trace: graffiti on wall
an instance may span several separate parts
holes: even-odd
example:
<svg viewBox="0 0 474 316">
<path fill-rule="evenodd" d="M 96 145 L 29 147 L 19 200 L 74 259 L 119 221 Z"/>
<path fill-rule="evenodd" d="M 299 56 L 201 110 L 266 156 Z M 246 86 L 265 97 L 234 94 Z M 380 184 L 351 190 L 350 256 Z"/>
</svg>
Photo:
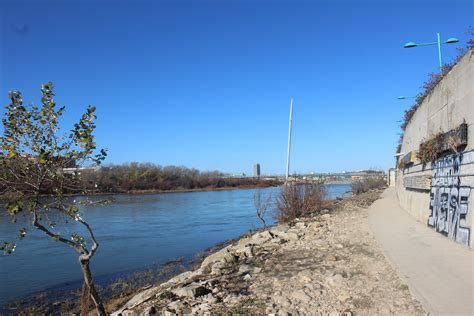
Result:
<svg viewBox="0 0 474 316">
<path fill-rule="evenodd" d="M 463 160 L 463 154 L 459 153 L 437 159 L 433 164 L 433 174 L 430 195 L 430 209 L 431 213 L 428 219 L 428 225 L 432 227 L 442 234 L 455 241 L 464 245 L 469 246 L 470 236 L 470 229 L 466 224 L 466 217 L 468 213 L 468 206 L 471 187 L 461 185 L 461 175 L 460 171 Z"/>
</svg>

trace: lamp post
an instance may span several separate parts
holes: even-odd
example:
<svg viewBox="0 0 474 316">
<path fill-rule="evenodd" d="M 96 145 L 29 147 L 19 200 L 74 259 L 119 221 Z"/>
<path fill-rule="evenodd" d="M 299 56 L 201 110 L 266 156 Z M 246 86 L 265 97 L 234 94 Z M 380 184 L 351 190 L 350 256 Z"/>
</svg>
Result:
<svg viewBox="0 0 474 316">
<path fill-rule="evenodd" d="M 444 41 L 441 41 L 440 37 L 440 33 L 437 33 L 437 41 L 435 42 L 423 43 L 407 42 L 404 46 L 404 48 L 412 48 L 420 46 L 438 45 L 438 53 L 439 61 L 440 73 L 442 73 L 443 63 L 442 65 L 442 60 L 441 45 L 444 44 L 450 44 L 459 42 L 460 41 L 456 38 L 452 37 Z"/>
<path fill-rule="evenodd" d="M 293 108 L 293 97 L 291 97 L 290 104 L 289 122 L 288 141 L 287 156 L 286 175 L 286 183 L 287 183 L 289 179 L 290 163 L 291 143 L 292 124 Z"/>
<path fill-rule="evenodd" d="M 410 97 L 402 96 L 398 96 L 397 99 L 400 100 L 409 99 L 413 99 L 417 97 L 415 96 L 408 96 Z"/>
</svg>

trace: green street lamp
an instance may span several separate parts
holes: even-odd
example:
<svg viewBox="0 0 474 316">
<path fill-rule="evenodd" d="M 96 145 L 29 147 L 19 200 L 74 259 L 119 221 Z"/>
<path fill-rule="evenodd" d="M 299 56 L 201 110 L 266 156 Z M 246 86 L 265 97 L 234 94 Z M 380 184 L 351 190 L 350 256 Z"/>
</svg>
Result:
<svg viewBox="0 0 474 316">
<path fill-rule="evenodd" d="M 417 97 L 415 96 L 411 96 L 405 97 L 407 96 L 398 96 L 397 99 L 400 100 L 409 99 L 413 99 Z"/>
<path fill-rule="evenodd" d="M 459 40 L 458 39 L 453 37 L 448 39 L 444 41 L 441 41 L 440 37 L 440 33 L 437 33 L 437 42 L 423 43 L 407 42 L 404 46 L 404 48 L 412 48 L 420 46 L 438 45 L 438 52 L 439 62 L 440 72 L 442 72 L 443 65 L 442 63 L 441 44 L 450 44 L 459 42 Z"/>
</svg>

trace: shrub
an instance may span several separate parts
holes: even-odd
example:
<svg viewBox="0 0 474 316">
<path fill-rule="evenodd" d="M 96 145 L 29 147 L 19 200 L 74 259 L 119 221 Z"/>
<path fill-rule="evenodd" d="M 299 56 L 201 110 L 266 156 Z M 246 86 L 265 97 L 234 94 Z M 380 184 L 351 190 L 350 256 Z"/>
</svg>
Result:
<svg viewBox="0 0 474 316">
<path fill-rule="evenodd" d="M 436 138 L 434 138 L 420 144 L 419 149 L 417 153 L 417 158 L 424 164 L 433 161 L 436 157 L 438 153 L 439 149 L 437 148 L 439 147 L 437 141 L 436 143 Z"/>
<path fill-rule="evenodd" d="M 325 205 L 326 191 L 324 185 L 319 183 L 305 183 L 303 184 L 287 184 L 282 186 L 279 194 L 276 200 L 276 219 L 281 223 L 290 221 L 321 209 Z"/>
<path fill-rule="evenodd" d="M 371 178 L 367 178 L 360 180 L 353 181 L 351 184 L 351 189 L 353 194 L 358 194 L 366 192 L 370 190 L 375 189 L 382 188 L 386 186 L 386 182 L 384 178 L 382 177 L 369 177 Z"/>
<path fill-rule="evenodd" d="M 418 150 L 417 154 L 417 158 L 424 164 L 431 162 L 437 158 L 441 153 L 448 151 L 452 152 L 457 153 L 461 146 L 467 145 L 467 125 L 465 122 L 459 126 L 459 127 L 444 133 L 440 132 L 431 138 L 421 143 Z"/>
</svg>

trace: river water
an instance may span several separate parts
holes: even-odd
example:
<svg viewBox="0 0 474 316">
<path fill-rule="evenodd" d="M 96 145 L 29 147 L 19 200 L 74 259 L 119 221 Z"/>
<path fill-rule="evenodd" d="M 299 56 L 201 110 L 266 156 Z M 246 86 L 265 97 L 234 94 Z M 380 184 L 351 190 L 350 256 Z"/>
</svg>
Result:
<svg viewBox="0 0 474 316">
<path fill-rule="evenodd" d="M 144 268 L 151 265 L 160 264 L 179 257 L 190 258 L 195 254 L 226 240 L 234 238 L 250 230 L 261 226 L 255 215 L 253 200 L 255 189 L 234 190 L 140 195 L 120 195 L 110 196 L 114 202 L 104 206 L 88 207 L 81 209 L 83 216 L 91 225 L 100 244 L 98 251 L 91 262 L 91 268 L 96 278 L 103 276 Z M 19 243 L 13 255 L 5 256 L 0 255 L 0 305 L 31 293 L 81 280 L 82 276 L 77 260 L 77 253 L 63 244 L 51 240 L 29 226 L 29 234 Z M 12 224 L 3 210 L 0 214 L 0 240 L 12 240 L 17 234 L 19 228 L 24 227 L 26 222 L 20 218 L 16 224 Z M 81 231 L 76 222 L 63 225 L 65 219 L 55 218 L 57 228 L 63 236 L 69 236 L 73 232 Z M 332 198 L 343 196 L 350 189 L 349 185 L 343 184 L 327 185 L 328 196 Z M 261 193 L 276 196 L 280 188 L 263 188 Z M 274 223 L 270 213 L 266 216 L 268 225 Z"/>
</svg>

